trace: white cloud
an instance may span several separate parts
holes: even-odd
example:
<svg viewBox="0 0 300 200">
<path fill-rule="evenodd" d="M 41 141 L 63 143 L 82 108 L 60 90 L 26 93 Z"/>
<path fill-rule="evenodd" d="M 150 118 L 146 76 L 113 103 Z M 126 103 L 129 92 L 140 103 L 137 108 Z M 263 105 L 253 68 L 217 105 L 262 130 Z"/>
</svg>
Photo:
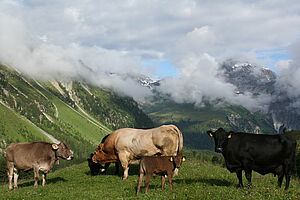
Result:
<svg viewBox="0 0 300 200">
<path fill-rule="evenodd" d="M 291 48 L 292 60 L 287 60 L 279 62 L 277 66 L 279 70 L 278 85 L 278 87 L 288 93 L 288 94 L 292 99 L 299 98 L 300 96 L 300 78 L 299 80 L 300 74 L 300 56 L 299 58 L 300 52 L 300 43 L 298 40 L 298 42 L 292 45 Z"/>
<path fill-rule="evenodd" d="M 166 91 L 179 101 L 195 102 L 200 103 L 203 96 L 207 95 L 213 98 L 223 97 L 235 103 L 254 105 L 258 100 L 247 95 L 236 97 L 233 92 L 235 87 L 217 77 L 218 60 L 237 55 L 256 60 L 257 52 L 270 49 L 285 49 L 299 39 L 300 25 L 300 1 L 292 0 L 288 3 L 283 1 L 240 1 L 236 0 L 226 1 L 212 1 L 176 0 L 171 2 L 167 1 L 152 0 L 138 1 L 130 0 L 104 1 L 84 1 L 76 0 L 58 1 L 32 1 L 2 0 L 0 4 L 0 60 L 14 64 L 34 75 L 75 78 L 83 75 L 90 78 L 95 83 L 111 87 L 126 94 L 139 97 L 148 94 L 144 90 L 133 84 L 132 80 L 118 77 L 107 79 L 105 73 L 110 72 L 117 73 L 122 75 L 144 73 L 144 68 L 140 65 L 142 59 L 159 59 L 169 60 L 177 66 L 181 74 L 180 78 L 171 78 L 164 81 L 162 85 L 162 91 Z M 288 66 L 294 66 L 295 74 L 288 74 L 283 67 L 284 60 L 277 64 L 283 70 L 281 80 L 290 81 L 290 85 L 295 85 L 288 76 L 296 77 L 298 71 L 295 64 Z M 82 60 L 85 65 L 92 69 L 93 73 L 82 66 L 78 60 Z M 300 63 L 294 59 L 293 63 Z M 299 91 L 296 87 L 292 91 Z M 265 101 L 269 97 L 261 98 Z"/>
<path fill-rule="evenodd" d="M 31 34 L 21 21 L 10 16 L 0 13 L 0 25 L 6 29 L 0 29 L 0 60 L 6 64 L 13 66 L 25 73 L 36 78 L 51 80 L 54 79 L 71 80 L 78 79 L 84 79 L 92 84 L 110 88 L 122 94 L 131 96 L 137 99 L 142 98 L 150 94 L 149 90 L 137 84 L 133 76 L 138 76 L 144 71 L 138 60 L 131 57 L 122 52 L 95 47 L 86 47 L 75 44 L 71 44 L 64 47 L 45 42 Z"/>
</svg>

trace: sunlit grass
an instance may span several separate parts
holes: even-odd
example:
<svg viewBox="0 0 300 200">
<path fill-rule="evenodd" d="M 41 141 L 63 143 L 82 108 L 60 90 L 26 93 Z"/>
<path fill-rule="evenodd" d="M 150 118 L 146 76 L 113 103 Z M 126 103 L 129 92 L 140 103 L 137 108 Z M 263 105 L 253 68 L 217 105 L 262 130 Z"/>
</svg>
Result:
<svg viewBox="0 0 300 200">
<path fill-rule="evenodd" d="M 130 176 L 125 182 L 121 178 L 121 171 L 119 176 L 114 175 L 114 166 L 109 167 L 108 175 L 91 176 L 86 162 L 84 163 L 53 172 L 48 175 L 47 185 L 44 187 L 40 186 L 36 188 L 33 187 L 33 180 L 20 181 L 19 188 L 11 192 L 8 191 L 7 184 L 0 186 L 1 199 L 256 199 L 299 199 L 300 195 L 299 181 L 292 178 L 289 190 L 285 191 L 276 187 L 277 183 L 277 177 L 275 178 L 271 175 L 262 176 L 256 173 L 253 174 L 253 189 L 243 188 L 237 188 L 237 179 L 235 174 L 232 174 L 224 168 L 208 163 L 193 159 L 189 159 L 180 169 L 179 173 L 179 177 L 173 178 L 174 190 L 175 191 L 171 192 L 167 181 L 165 191 L 161 191 L 161 181 L 160 176 L 152 177 L 150 184 L 148 195 L 144 194 L 144 187 L 142 187 L 140 196 L 135 196 L 138 176 L 138 165 L 132 165 L 130 169 Z M 244 182 L 246 186 L 246 180 Z"/>
</svg>

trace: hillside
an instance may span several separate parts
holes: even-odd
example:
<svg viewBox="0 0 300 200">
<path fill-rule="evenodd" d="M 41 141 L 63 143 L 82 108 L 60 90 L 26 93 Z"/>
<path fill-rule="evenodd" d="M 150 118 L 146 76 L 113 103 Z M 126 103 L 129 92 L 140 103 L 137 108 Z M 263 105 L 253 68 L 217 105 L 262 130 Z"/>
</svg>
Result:
<svg viewBox="0 0 300 200">
<path fill-rule="evenodd" d="M 206 133 L 206 131 L 214 128 L 215 129 L 222 127 L 227 130 L 251 132 L 258 131 L 265 134 L 273 134 L 276 132 L 272 125 L 272 117 L 259 112 L 253 113 L 240 106 L 234 106 L 227 104 L 217 107 L 206 101 L 203 106 L 196 106 L 193 104 L 179 104 L 167 98 L 158 97 L 151 101 L 149 101 L 143 104 L 143 109 L 149 116 L 155 124 L 167 124 L 169 123 L 176 124 L 184 134 L 184 141 L 186 146 L 198 149 L 212 149 L 213 145 Z M 214 103 L 218 105 L 218 102 Z"/>
<path fill-rule="evenodd" d="M 76 82 L 46 81 L 36 80 L 25 75 L 7 66 L 0 65 L 0 141 L 4 144 L 0 147 L 2 152 L 10 142 L 27 142 L 44 140 L 56 142 L 65 140 L 74 152 L 75 162 L 79 163 L 85 160 L 100 142 L 103 137 L 115 129 L 125 127 L 135 127 L 142 128 L 153 127 L 153 123 L 139 108 L 137 104 L 132 98 L 119 96 L 112 91 L 92 86 L 84 83 L 84 81 Z M 0 161 L 4 158 L 1 156 Z"/>
<path fill-rule="evenodd" d="M 73 199 L 255 199 L 298 199 L 300 195 L 299 184 L 298 180 L 292 179 L 289 190 L 286 193 L 283 188 L 279 189 L 276 187 L 277 181 L 277 177 L 275 178 L 271 175 L 262 176 L 256 173 L 252 175 L 253 185 L 252 189 L 245 188 L 241 189 L 236 187 L 238 182 L 235 174 L 232 174 L 227 170 L 219 165 L 215 165 L 208 161 L 212 156 L 205 154 L 194 153 L 194 156 L 188 154 L 188 159 L 182 166 L 179 171 L 179 177 L 173 178 L 174 191 L 171 192 L 168 182 L 166 182 L 165 190 L 161 191 L 161 181 L 160 177 L 152 177 L 150 184 L 148 195 L 144 194 L 144 183 L 142 186 L 140 196 L 135 196 L 138 177 L 138 165 L 132 165 L 129 171 L 130 175 L 127 181 L 123 181 L 120 176 L 112 175 L 114 172 L 114 167 L 110 167 L 107 175 L 90 176 L 86 162 L 49 173 L 47 177 L 47 185 L 44 187 L 39 186 L 36 190 L 33 186 L 33 179 L 20 181 L 19 188 L 9 193 L 7 183 L 0 186 L 1 199 Z M 245 183 L 245 178 L 243 177 Z"/>
</svg>

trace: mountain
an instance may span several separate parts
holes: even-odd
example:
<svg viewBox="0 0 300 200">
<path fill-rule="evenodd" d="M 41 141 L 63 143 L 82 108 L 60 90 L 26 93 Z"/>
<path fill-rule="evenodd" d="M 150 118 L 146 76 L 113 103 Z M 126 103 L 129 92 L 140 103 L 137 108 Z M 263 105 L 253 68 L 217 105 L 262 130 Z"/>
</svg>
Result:
<svg viewBox="0 0 300 200">
<path fill-rule="evenodd" d="M 154 89 L 156 87 L 160 86 L 159 80 L 154 80 L 149 77 L 145 76 L 140 76 L 136 78 L 137 82 L 141 85 L 145 87 L 148 87 L 150 89 Z"/>
<path fill-rule="evenodd" d="M 289 129 L 294 130 L 300 130 L 300 111 L 298 106 L 292 106 L 300 99 L 293 99 L 289 97 L 285 89 L 276 84 L 278 78 L 274 72 L 267 68 L 249 63 L 245 63 L 239 62 L 231 59 L 226 61 L 221 65 L 221 69 L 222 75 L 226 81 L 236 86 L 237 88 L 236 94 L 242 94 L 249 91 L 253 95 L 265 94 L 270 95 L 272 100 L 268 106 L 269 106 L 267 113 L 271 115 L 273 120 L 274 128 L 279 132 L 280 127 L 284 126 Z"/>
<path fill-rule="evenodd" d="M 297 100 L 290 99 L 283 89 L 278 88 L 277 81 L 277 75 L 268 68 L 246 62 L 242 62 L 230 59 L 222 63 L 219 68 L 219 76 L 227 82 L 236 86 L 235 94 L 239 95 L 246 94 L 251 94 L 255 97 L 259 97 L 259 95 L 267 95 L 272 99 L 267 106 L 268 110 L 251 111 L 241 106 L 232 105 L 228 102 L 224 102 L 220 99 L 214 102 L 206 101 L 202 104 L 205 106 L 198 107 L 192 104 L 180 104 L 176 103 L 167 96 L 160 93 L 155 88 L 160 86 L 158 80 L 155 85 L 151 87 L 155 96 L 141 103 L 143 109 L 151 118 L 157 124 L 172 123 L 177 124 L 184 133 L 186 138 L 185 144 L 197 148 L 211 148 L 211 144 L 207 140 L 206 136 L 198 133 L 203 133 L 212 128 L 224 127 L 226 129 L 235 131 L 256 132 L 271 134 L 279 132 L 282 126 L 292 129 L 300 129 L 299 121 L 300 117 L 296 108 L 289 106 Z M 213 106 L 221 102 L 224 106 Z M 147 82 L 152 83 L 147 78 Z"/>
<path fill-rule="evenodd" d="M 213 102 L 204 102 L 203 107 L 197 107 L 191 104 L 178 104 L 173 101 L 167 96 L 160 94 L 156 88 L 159 87 L 159 81 L 155 81 L 155 85 L 150 86 L 155 96 L 142 103 L 143 110 L 158 124 L 165 123 L 174 123 L 179 125 L 189 133 L 204 132 L 208 129 L 221 126 L 231 130 L 251 132 L 271 133 L 280 132 L 283 126 L 291 130 L 300 130 L 300 109 L 296 106 L 299 99 L 289 97 L 286 91 L 277 84 L 277 75 L 271 70 L 265 67 L 247 62 L 243 62 L 232 59 L 228 59 L 219 66 L 219 71 L 218 76 L 227 82 L 237 87 L 235 91 L 236 95 L 250 94 L 256 98 L 260 98 L 259 94 L 267 96 L 272 100 L 262 105 L 267 109 L 255 111 L 249 110 L 241 106 L 236 106 L 232 105 L 228 102 L 221 102 L 225 106 L 219 107 L 211 106 L 219 103 L 220 99 Z M 152 83 L 148 78 L 143 82 L 148 82 L 148 85 Z"/>
<path fill-rule="evenodd" d="M 221 76 L 225 77 L 226 82 L 233 84 L 237 87 L 236 94 L 242 94 L 246 92 L 250 92 L 254 95 L 262 94 L 262 93 L 266 94 L 270 94 L 274 93 L 275 89 L 276 75 L 274 72 L 267 68 L 259 66 L 254 65 L 250 63 L 244 63 L 236 61 L 230 59 L 226 61 L 221 65 L 220 69 L 222 73 Z"/>
<path fill-rule="evenodd" d="M 138 104 L 132 98 L 120 96 L 110 90 L 93 86 L 88 84 L 83 81 L 71 81 L 67 82 L 59 81 L 46 81 L 36 80 L 25 75 L 10 67 L 0 64 L 0 164 L 2 164 L 4 151 L 8 144 L 12 142 L 21 142 L 44 141 L 52 142 L 65 141 L 74 152 L 75 159 L 71 163 L 78 163 L 84 161 L 100 142 L 104 136 L 108 134 L 113 130 L 125 127 L 148 128 L 153 127 L 153 123 L 149 117 L 140 109 Z M 67 165 L 67 163 L 62 162 L 62 165 Z"/>
</svg>

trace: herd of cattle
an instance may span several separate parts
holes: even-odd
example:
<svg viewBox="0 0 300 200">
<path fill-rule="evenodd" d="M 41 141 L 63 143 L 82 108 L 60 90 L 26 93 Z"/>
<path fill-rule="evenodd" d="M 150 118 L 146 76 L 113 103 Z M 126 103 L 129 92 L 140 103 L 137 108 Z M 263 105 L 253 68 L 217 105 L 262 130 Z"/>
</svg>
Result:
<svg viewBox="0 0 300 200">
<path fill-rule="evenodd" d="M 141 129 L 124 128 L 115 131 L 103 138 L 103 139 L 88 160 L 88 164 L 92 175 L 97 175 L 100 171 L 105 173 L 110 163 L 116 163 L 116 173 L 118 173 L 120 163 L 124 170 L 123 181 L 128 178 L 129 165 L 133 163 L 140 163 L 140 171 L 137 189 L 137 196 L 138 194 L 145 174 L 145 191 L 147 194 L 151 176 L 159 174 L 162 180 L 162 189 L 164 189 L 165 180 L 167 176 L 172 190 L 172 174 L 177 177 L 178 173 L 178 169 L 186 158 L 183 155 L 183 136 L 180 130 L 174 125 L 164 125 L 159 127 L 145 130 Z M 248 187 L 251 187 L 251 181 L 252 171 L 255 171 L 263 175 L 268 173 L 272 173 L 278 176 L 278 187 L 281 187 L 284 176 L 286 181 L 285 190 L 288 190 L 291 175 L 295 172 L 296 168 L 295 156 L 296 146 L 296 141 L 290 136 L 286 134 L 272 135 L 261 135 L 238 132 L 226 132 L 224 129 L 220 128 L 214 132 L 207 130 L 207 134 L 213 138 L 215 143 L 215 151 L 220 153 L 224 156 L 227 169 L 232 173 L 235 172 L 239 182 L 239 187 L 243 187 L 242 176 L 242 171 L 245 170 L 245 176 L 248 182 Z M 9 190 L 17 187 L 18 174 L 19 170 L 34 170 L 35 187 L 38 187 L 39 171 L 42 171 L 42 185 L 44 186 L 46 182 L 46 176 L 56 162 L 58 164 L 59 158 L 69 160 L 73 160 L 73 153 L 64 141 L 58 144 L 43 142 L 36 142 L 32 143 L 11 143 L 6 150 L 7 170 L 9 186 Z M 12 188 L 12 179 L 14 179 L 14 183 Z"/>
</svg>

